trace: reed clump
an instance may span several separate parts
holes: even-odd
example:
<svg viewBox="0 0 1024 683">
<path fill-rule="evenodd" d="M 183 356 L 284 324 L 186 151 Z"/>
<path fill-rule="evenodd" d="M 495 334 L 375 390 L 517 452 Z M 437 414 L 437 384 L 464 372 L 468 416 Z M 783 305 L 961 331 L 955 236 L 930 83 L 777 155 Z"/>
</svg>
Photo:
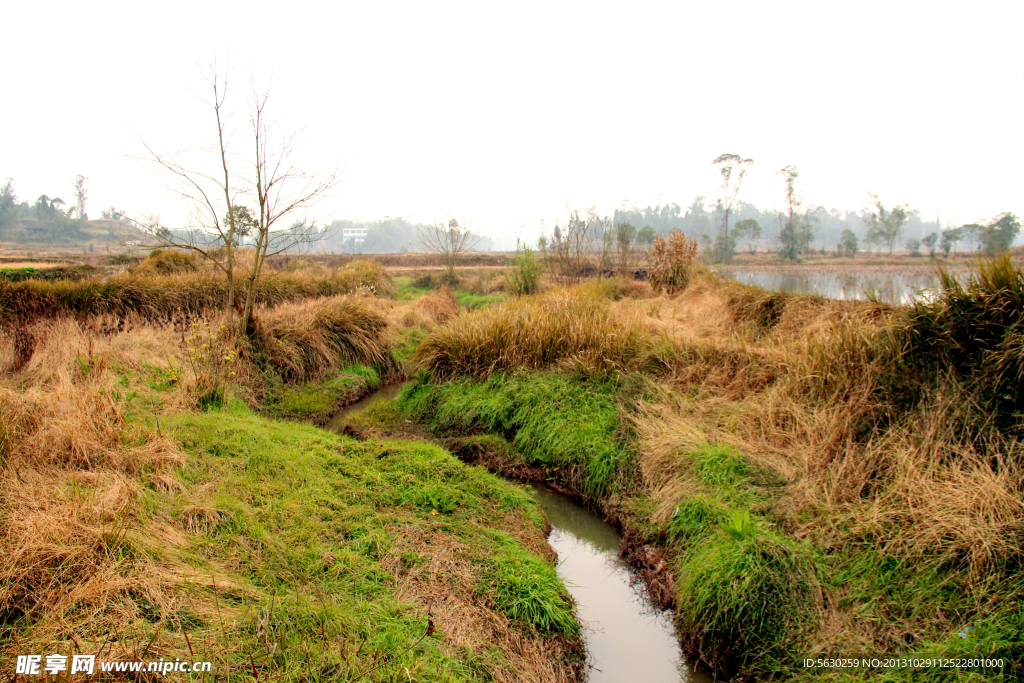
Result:
<svg viewBox="0 0 1024 683">
<path fill-rule="evenodd" d="M 345 264 L 335 270 L 331 278 L 337 291 L 342 292 L 355 292 L 363 288 L 376 296 L 393 297 L 396 292 L 395 284 L 390 275 L 386 273 L 383 264 L 373 261 L 359 259 Z"/>
<path fill-rule="evenodd" d="M 667 239 L 659 234 L 654 240 L 649 257 L 649 276 L 652 286 L 657 290 L 663 290 L 671 294 L 679 291 L 687 286 L 700 266 L 697 242 L 678 230 L 674 230 Z"/>
<path fill-rule="evenodd" d="M 305 382 L 321 379 L 329 372 L 350 363 L 391 368 L 390 342 L 387 317 L 372 304 L 372 299 L 367 296 L 351 295 L 314 299 L 258 309 L 256 315 L 259 332 L 256 343 L 257 350 L 263 353 L 276 373 L 287 382 Z"/>
<path fill-rule="evenodd" d="M 485 378 L 496 372 L 505 372 L 526 368 L 538 369 L 559 364 L 578 364 L 605 370 L 633 366 L 641 359 L 650 342 L 650 334 L 640 319 L 614 315 L 605 302 L 570 289 L 558 289 L 544 295 L 511 299 L 458 318 L 433 331 L 415 352 L 414 364 L 438 378 L 450 378 L 462 375 Z"/>
<path fill-rule="evenodd" d="M 418 306 L 428 313 L 434 322 L 442 324 L 459 316 L 461 312 L 461 308 L 451 288 L 443 284 L 440 288 L 424 296 L 417 301 Z"/>
<path fill-rule="evenodd" d="M 955 392 L 971 399 L 964 406 L 964 418 L 974 432 L 985 433 L 989 428 L 1017 437 L 1024 436 L 1021 407 L 1024 403 L 1024 278 L 1021 266 L 1015 266 L 1006 253 L 999 257 L 980 262 L 964 280 L 939 267 L 940 288 L 933 300 L 919 302 L 910 307 L 892 338 L 891 352 L 897 361 L 896 371 L 889 379 L 893 400 L 907 406 L 936 400 L 936 394 Z"/>
</svg>

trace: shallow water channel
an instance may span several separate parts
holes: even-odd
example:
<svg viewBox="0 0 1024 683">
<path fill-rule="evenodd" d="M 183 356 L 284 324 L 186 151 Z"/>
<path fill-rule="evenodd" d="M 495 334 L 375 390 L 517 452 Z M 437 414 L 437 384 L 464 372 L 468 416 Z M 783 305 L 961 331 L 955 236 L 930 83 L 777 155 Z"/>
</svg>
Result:
<svg viewBox="0 0 1024 683">
<path fill-rule="evenodd" d="M 590 669 L 588 683 L 677 683 L 681 682 L 708 683 L 713 679 L 688 666 L 683 659 L 669 612 L 652 607 L 646 596 L 644 586 L 620 556 L 620 535 L 615 528 L 565 495 L 546 485 L 533 485 L 552 530 L 548 540 L 558 557 L 557 570 L 578 605 L 577 614 L 584 627 L 584 635 Z M 342 433 L 350 417 L 380 401 L 396 398 L 402 387 L 401 383 L 386 386 L 340 411 L 330 420 L 329 429 Z"/>
<path fill-rule="evenodd" d="M 653 608 L 643 594 L 643 589 L 628 566 L 620 557 L 620 536 L 615 528 L 568 497 L 545 485 L 533 485 L 552 528 L 548 541 L 558 556 L 558 571 L 578 605 L 578 616 L 583 624 L 590 667 L 589 683 L 642 681 L 654 683 L 688 681 L 703 683 L 712 679 L 686 665 L 682 657 L 669 612 Z"/>
</svg>

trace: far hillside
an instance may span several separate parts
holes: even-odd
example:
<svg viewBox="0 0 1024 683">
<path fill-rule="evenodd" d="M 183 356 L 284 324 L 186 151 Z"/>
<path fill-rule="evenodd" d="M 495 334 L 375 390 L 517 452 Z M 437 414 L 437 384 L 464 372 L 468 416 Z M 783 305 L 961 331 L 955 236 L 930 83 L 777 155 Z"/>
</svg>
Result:
<svg viewBox="0 0 1024 683">
<path fill-rule="evenodd" d="M 0 189 L 0 252 L 41 252 L 51 255 L 66 255 L 100 251 L 123 251 L 125 246 L 142 239 L 143 233 L 124 219 L 124 214 L 113 207 L 103 210 L 99 220 L 90 220 L 86 208 L 87 191 L 85 187 L 85 177 L 77 176 L 74 187 L 74 201 L 70 204 L 59 197 L 40 196 L 33 202 L 19 201 L 10 178 Z"/>
</svg>

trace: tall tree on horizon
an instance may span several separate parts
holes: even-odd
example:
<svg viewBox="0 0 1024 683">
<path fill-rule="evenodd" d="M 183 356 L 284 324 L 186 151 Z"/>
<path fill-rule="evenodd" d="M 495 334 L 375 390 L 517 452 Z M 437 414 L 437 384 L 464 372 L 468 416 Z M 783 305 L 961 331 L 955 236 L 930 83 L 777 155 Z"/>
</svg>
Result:
<svg viewBox="0 0 1024 683">
<path fill-rule="evenodd" d="M 718 206 L 724 213 L 724 236 L 728 240 L 729 224 L 729 215 L 735 202 L 748 169 L 755 162 L 750 158 L 745 159 L 735 154 L 723 154 L 712 161 L 712 165 L 716 167 L 722 179 L 719 193 Z"/>
</svg>

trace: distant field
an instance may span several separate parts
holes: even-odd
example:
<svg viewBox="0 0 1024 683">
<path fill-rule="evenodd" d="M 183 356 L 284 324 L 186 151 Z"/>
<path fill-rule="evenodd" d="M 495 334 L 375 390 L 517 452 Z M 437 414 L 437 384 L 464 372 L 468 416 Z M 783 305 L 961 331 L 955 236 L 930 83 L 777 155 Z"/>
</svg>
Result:
<svg viewBox="0 0 1024 683">
<path fill-rule="evenodd" d="M 57 267 L 66 264 L 59 262 L 27 261 L 6 261 L 0 260 L 0 268 L 13 269 L 29 268 L 40 269 L 45 269 Z"/>
</svg>

